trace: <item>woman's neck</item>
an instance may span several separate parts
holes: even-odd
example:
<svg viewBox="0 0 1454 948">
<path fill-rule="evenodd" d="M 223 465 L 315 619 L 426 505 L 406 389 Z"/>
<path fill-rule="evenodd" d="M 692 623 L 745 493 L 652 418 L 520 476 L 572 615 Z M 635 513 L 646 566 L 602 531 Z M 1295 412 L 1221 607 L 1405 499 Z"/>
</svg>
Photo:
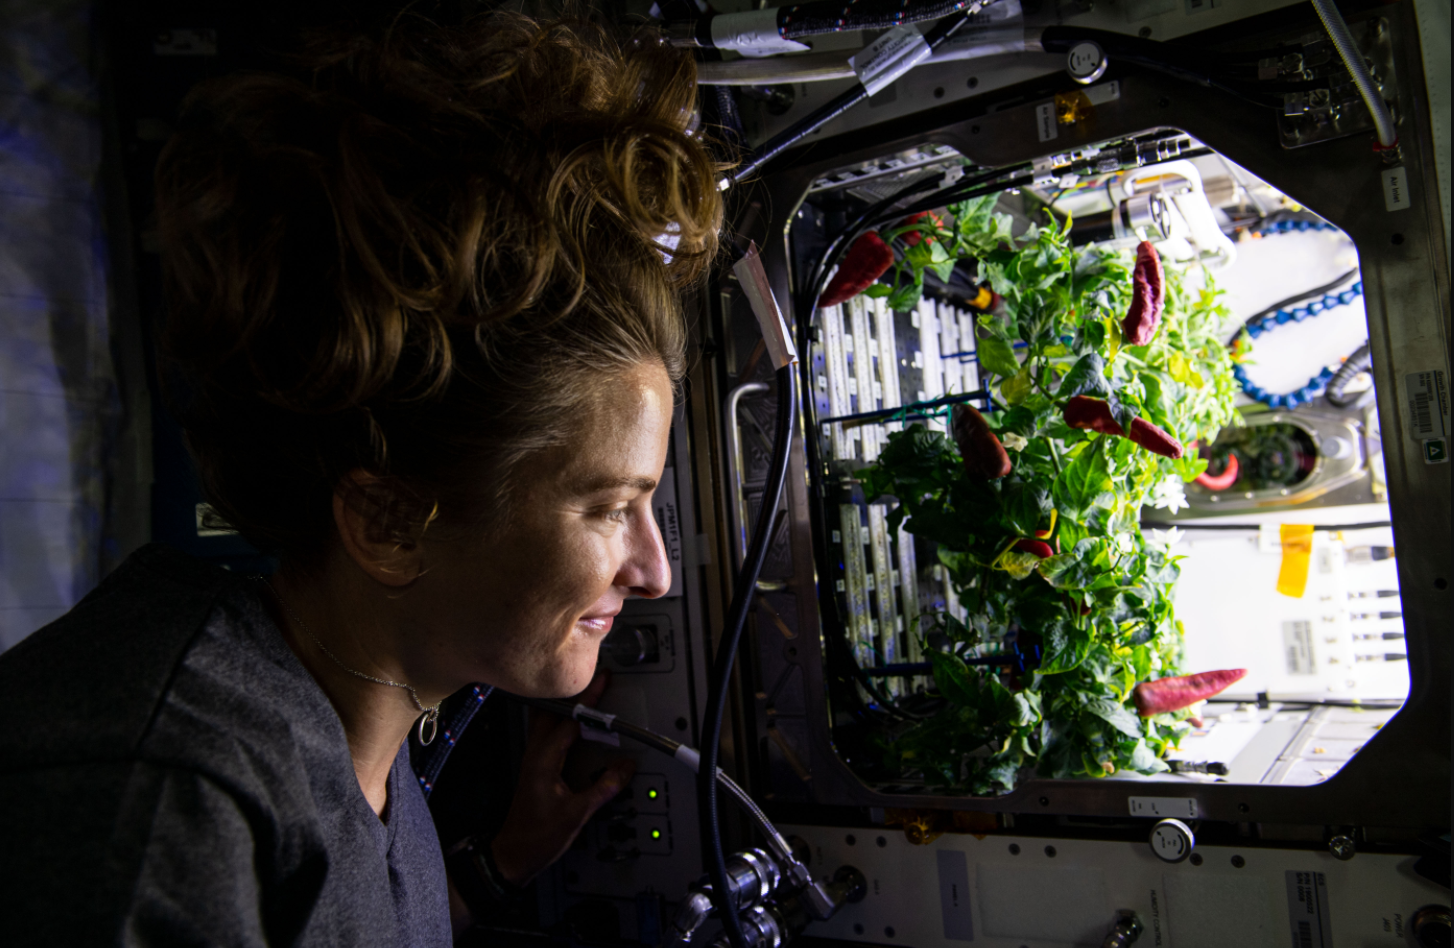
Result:
<svg viewBox="0 0 1454 948">
<path fill-rule="evenodd" d="M 396 645 L 400 638 L 389 625 L 396 611 L 381 601 L 385 594 L 347 564 L 331 564 L 311 572 L 284 569 L 268 580 L 272 595 L 264 598 L 291 649 L 322 689 L 342 721 L 360 790 L 375 813 L 381 817 L 388 802 L 389 773 L 402 745 L 421 713 L 407 689 L 366 679 L 408 683 Z M 426 707 L 434 705 L 439 698 L 421 693 L 416 696 Z"/>
</svg>

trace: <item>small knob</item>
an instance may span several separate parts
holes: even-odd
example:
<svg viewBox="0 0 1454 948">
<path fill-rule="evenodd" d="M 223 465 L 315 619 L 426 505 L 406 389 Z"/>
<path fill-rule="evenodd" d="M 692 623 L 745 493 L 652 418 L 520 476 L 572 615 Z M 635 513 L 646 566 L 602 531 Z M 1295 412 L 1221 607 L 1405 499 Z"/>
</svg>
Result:
<svg viewBox="0 0 1454 948">
<path fill-rule="evenodd" d="M 1330 838 L 1328 842 L 1328 851 L 1336 858 L 1343 861 L 1351 860 L 1356 854 L 1356 844 L 1353 838 L 1347 835 L 1339 834 Z"/>
<path fill-rule="evenodd" d="M 1195 845 L 1194 834 L 1188 825 L 1177 819 L 1165 819 L 1155 824 L 1150 835 L 1150 842 L 1153 853 L 1158 858 L 1168 863 L 1179 863 L 1189 857 Z"/>
<path fill-rule="evenodd" d="M 1410 929 L 1419 948 L 1451 948 L 1451 934 L 1450 908 L 1446 906 L 1430 905 L 1418 910 L 1410 920 Z"/>
</svg>

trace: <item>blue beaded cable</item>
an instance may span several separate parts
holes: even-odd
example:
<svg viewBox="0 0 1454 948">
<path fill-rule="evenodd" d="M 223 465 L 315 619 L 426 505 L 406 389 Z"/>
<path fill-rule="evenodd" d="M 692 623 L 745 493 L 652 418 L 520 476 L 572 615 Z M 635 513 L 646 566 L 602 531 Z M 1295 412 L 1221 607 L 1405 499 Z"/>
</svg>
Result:
<svg viewBox="0 0 1454 948">
<path fill-rule="evenodd" d="M 1261 225 L 1256 228 L 1256 232 L 1266 235 L 1279 234 L 1294 232 L 1321 231 L 1339 231 L 1336 226 L 1323 221 L 1301 220 L 1282 220 Z"/>
<path fill-rule="evenodd" d="M 1322 298 L 1291 309 L 1280 310 L 1244 327 L 1249 337 L 1254 339 L 1276 327 L 1291 322 L 1300 322 L 1338 307 L 1350 304 L 1363 294 L 1362 281 L 1357 281 L 1349 288 L 1336 293 L 1325 294 Z M 1281 394 L 1269 393 L 1250 381 L 1243 366 L 1235 364 L 1234 374 L 1246 395 L 1275 409 L 1291 409 L 1310 402 L 1324 392 L 1336 370 L 1326 367 L 1317 375 L 1309 379 L 1307 384 L 1292 392 Z M 1314 221 L 1277 222 L 1283 224 L 1314 224 Z M 1329 228 L 1333 225 L 1322 225 Z"/>
</svg>

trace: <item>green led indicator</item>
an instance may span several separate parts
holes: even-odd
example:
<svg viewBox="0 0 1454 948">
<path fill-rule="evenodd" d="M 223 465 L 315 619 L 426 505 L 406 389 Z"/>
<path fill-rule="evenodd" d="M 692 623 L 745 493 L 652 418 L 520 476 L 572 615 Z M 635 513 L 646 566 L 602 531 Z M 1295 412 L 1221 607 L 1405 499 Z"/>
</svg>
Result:
<svg viewBox="0 0 1454 948">
<path fill-rule="evenodd" d="M 654 840 L 660 839 L 662 835 L 660 829 L 653 829 L 651 832 L 651 838 Z"/>
<path fill-rule="evenodd" d="M 654 800 L 659 796 L 659 792 L 655 789 L 649 789 L 647 793 L 648 798 Z"/>
</svg>

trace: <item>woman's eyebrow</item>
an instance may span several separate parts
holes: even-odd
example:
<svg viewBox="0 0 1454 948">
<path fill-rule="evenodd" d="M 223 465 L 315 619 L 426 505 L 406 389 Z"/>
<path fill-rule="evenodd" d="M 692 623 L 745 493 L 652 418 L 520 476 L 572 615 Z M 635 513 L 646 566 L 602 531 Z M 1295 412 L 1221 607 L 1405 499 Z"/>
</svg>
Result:
<svg viewBox="0 0 1454 948">
<path fill-rule="evenodd" d="M 646 493 L 654 491 L 658 483 L 656 479 L 643 476 L 615 476 L 596 478 L 582 479 L 576 486 L 577 492 L 581 494 L 592 494 L 624 489 L 633 489 Z"/>
</svg>

